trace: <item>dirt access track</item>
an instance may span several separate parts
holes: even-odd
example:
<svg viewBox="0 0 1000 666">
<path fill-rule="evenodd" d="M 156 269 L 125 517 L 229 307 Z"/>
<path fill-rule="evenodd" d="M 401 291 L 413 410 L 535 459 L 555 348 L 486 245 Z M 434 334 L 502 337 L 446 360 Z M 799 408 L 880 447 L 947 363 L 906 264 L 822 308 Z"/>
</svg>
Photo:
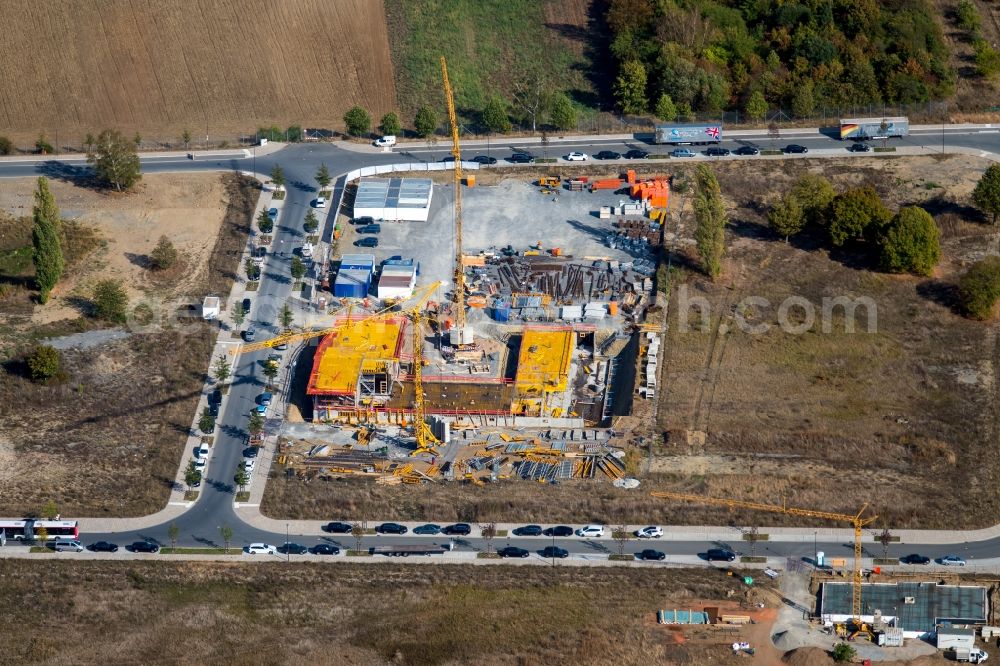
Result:
<svg viewBox="0 0 1000 666">
<path fill-rule="evenodd" d="M 49 181 L 65 225 L 93 238 L 81 256 L 73 256 L 52 300 L 44 306 L 34 305 L 30 289 L 30 259 L 24 275 L 0 275 L 8 288 L 0 304 L 0 336 L 3 362 L 0 372 L 0 456 L 0 515 L 25 515 L 37 512 L 51 499 L 64 515 L 142 516 L 162 509 L 174 478 L 204 379 L 217 329 L 196 319 L 138 331 L 130 326 L 126 337 L 92 347 L 74 347 L 62 352 L 67 376 L 46 386 L 25 379 L 21 359 L 41 339 L 109 326 L 85 316 L 93 284 L 106 277 L 122 281 L 128 288 L 131 306 L 148 303 L 156 315 L 177 312 L 177 302 L 198 301 L 207 293 L 229 294 L 259 192 L 255 182 L 229 174 L 146 175 L 134 194 L 103 194 L 58 181 Z M 5 180 L 0 202 L 5 213 L 29 217 L 34 179 Z M 0 219 L 0 256 L 6 258 L 30 242 L 30 217 Z M 172 238 L 181 255 L 178 266 L 159 275 L 147 270 L 147 256 L 162 233 Z"/>
</svg>

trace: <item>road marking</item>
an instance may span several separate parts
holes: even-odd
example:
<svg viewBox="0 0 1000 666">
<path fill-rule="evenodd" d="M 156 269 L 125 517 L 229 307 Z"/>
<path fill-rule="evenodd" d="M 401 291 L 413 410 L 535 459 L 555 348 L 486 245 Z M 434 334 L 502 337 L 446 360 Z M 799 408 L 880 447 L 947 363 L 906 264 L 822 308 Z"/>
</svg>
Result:
<svg viewBox="0 0 1000 666">
<path fill-rule="evenodd" d="M 1000 130 L 981 130 L 977 133 L 980 134 L 1000 134 Z"/>
</svg>

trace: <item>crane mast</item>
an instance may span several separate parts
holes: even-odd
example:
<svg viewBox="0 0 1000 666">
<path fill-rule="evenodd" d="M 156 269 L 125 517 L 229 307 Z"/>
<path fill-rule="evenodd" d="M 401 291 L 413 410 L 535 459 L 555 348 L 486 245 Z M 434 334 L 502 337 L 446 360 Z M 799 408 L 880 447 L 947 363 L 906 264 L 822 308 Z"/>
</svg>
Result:
<svg viewBox="0 0 1000 666">
<path fill-rule="evenodd" d="M 455 318 L 456 327 L 460 332 L 466 325 L 465 308 L 465 280 L 462 253 L 463 242 L 462 233 L 462 179 L 461 156 L 458 125 L 452 89 L 450 84 L 445 57 L 441 56 L 440 61 L 452 140 L 452 154 L 454 158 L 454 193 L 455 197 L 454 212 L 455 242 L 456 247 L 455 268 L 455 290 L 454 301 L 456 309 Z"/>
</svg>

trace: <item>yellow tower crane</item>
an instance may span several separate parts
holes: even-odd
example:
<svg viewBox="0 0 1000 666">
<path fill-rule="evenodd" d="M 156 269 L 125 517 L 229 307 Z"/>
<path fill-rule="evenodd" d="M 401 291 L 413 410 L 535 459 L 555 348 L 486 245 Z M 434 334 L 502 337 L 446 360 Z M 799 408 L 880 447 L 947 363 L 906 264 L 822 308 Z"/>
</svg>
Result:
<svg viewBox="0 0 1000 666">
<path fill-rule="evenodd" d="M 816 518 L 833 521 L 850 523 L 854 530 L 854 564 L 852 594 L 852 611 L 854 620 L 860 627 L 862 606 L 861 581 L 862 529 L 876 520 L 876 515 L 864 516 L 869 504 L 866 503 L 857 514 L 843 514 L 805 509 L 740 500 L 715 498 L 663 491 L 651 492 L 652 496 L 663 499 L 670 499 L 698 503 L 726 506 L 733 508 L 744 508 L 758 511 Z"/>
<path fill-rule="evenodd" d="M 420 307 L 416 307 L 411 312 L 413 331 L 412 341 L 413 347 L 414 403 L 415 411 L 413 429 L 416 440 L 417 447 L 411 455 L 419 455 L 425 453 L 438 454 L 433 445 L 439 442 L 426 422 L 425 404 L 422 380 L 423 352 L 423 316 Z"/>
<path fill-rule="evenodd" d="M 462 178 L 461 155 L 458 124 L 452 89 L 449 80 L 446 61 L 443 55 L 440 60 L 452 140 L 452 154 L 454 158 L 454 170 L 455 202 L 454 207 L 456 252 L 455 269 L 455 293 L 454 300 L 456 308 L 455 319 L 455 325 L 460 330 L 464 329 L 466 323 L 465 310 L 465 279 L 463 262 L 462 211 L 461 197 L 462 193 Z"/>
</svg>

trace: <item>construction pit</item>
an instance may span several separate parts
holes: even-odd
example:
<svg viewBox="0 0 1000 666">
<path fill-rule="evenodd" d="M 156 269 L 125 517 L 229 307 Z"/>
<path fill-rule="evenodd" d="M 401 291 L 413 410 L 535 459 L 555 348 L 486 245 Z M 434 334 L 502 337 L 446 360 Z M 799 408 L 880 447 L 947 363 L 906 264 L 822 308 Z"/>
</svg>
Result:
<svg viewBox="0 0 1000 666">
<path fill-rule="evenodd" d="M 382 483 L 416 483 L 440 479 L 485 483 L 518 478 L 545 482 L 600 477 L 628 487 L 639 483 L 626 477 L 624 442 L 615 439 L 613 418 L 629 414 L 635 397 L 654 399 L 659 326 L 646 320 L 663 318 L 653 284 L 667 211 L 668 178 L 639 179 L 631 172 L 615 180 L 563 179 L 506 179 L 494 187 L 462 187 L 463 216 L 464 323 L 454 304 L 455 264 L 454 186 L 435 184 L 428 222 L 380 220 L 379 246 L 370 250 L 373 261 L 365 298 L 328 298 L 323 303 L 336 317 L 305 359 L 312 364 L 299 410 L 308 423 L 284 425 L 275 461 L 308 477 L 370 476 Z M 420 267 L 414 293 L 391 300 L 373 298 L 378 267 L 402 257 Z M 340 221 L 342 248 L 360 236 L 346 215 Z M 332 285 L 339 269 L 336 253 L 328 269 Z M 363 255 L 350 255 L 353 268 Z"/>
</svg>

